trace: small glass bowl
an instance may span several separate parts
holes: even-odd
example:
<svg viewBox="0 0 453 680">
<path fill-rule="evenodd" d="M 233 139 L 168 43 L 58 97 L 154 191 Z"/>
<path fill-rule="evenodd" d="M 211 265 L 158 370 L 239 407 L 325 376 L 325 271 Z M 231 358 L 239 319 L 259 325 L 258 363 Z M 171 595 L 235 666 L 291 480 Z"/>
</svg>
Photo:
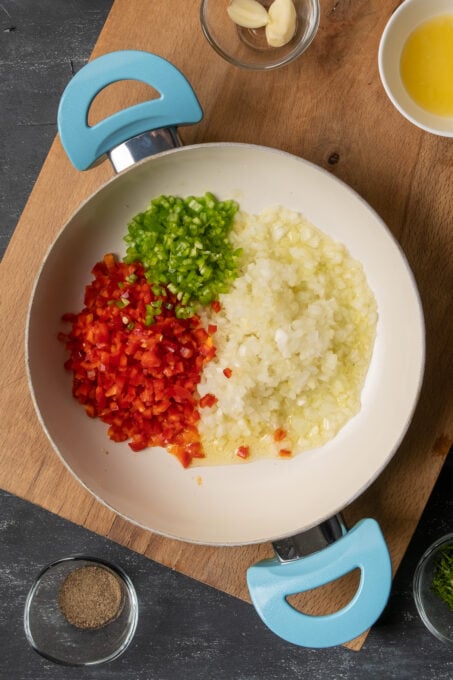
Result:
<svg viewBox="0 0 453 680">
<path fill-rule="evenodd" d="M 24 615 L 24 624 L 27 640 L 34 649 L 45 658 L 57 663 L 73 666 L 83 666 L 94 665 L 113 660 L 125 651 L 133 637 L 136 629 L 138 617 L 138 604 L 135 590 L 131 581 L 122 569 L 112 564 L 97 558 L 80 555 L 73 555 L 54 562 L 45 567 L 38 576 L 27 597 Z M 74 571 L 85 566 L 102 567 L 117 578 L 121 586 L 122 599 L 118 614 L 114 619 L 98 628 L 81 628 L 68 622 L 58 604 L 58 596 L 64 580 Z"/>
<path fill-rule="evenodd" d="M 205 37 L 217 53 L 230 63 L 238 67 L 254 70 L 270 70 L 284 66 L 300 56 L 309 47 L 317 32 L 320 19 L 320 7 L 319 0 L 294 0 L 297 16 L 296 32 L 292 39 L 285 45 L 281 47 L 271 47 L 267 44 L 264 28 L 250 29 L 238 26 L 228 17 L 227 8 L 232 0 L 202 0 L 200 11 L 201 26 Z M 273 0 L 260 0 L 261 4 L 267 9 Z"/>
<path fill-rule="evenodd" d="M 415 602 L 419 615 L 429 631 L 441 641 L 453 644 L 453 612 L 445 602 L 431 590 L 431 583 L 436 570 L 437 560 L 442 549 L 449 544 L 453 545 L 453 532 L 437 540 L 428 548 L 419 561 L 414 575 L 413 590 Z"/>
</svg>

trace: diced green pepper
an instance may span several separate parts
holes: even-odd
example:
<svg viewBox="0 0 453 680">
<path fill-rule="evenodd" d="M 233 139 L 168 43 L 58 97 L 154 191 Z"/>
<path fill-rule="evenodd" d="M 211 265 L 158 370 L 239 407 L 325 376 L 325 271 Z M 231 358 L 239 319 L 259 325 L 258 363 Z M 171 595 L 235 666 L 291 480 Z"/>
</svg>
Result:
<svg viewBox="0 0 453 680">
<path fill-rule="evenodd" d="M 177 311 L 181 317 L 193 315 L 198 304 L 206 305 L 217 299 L 220 293 L 224 293 L 238 274 L 238 263 L 242 250 L 233 248 L 229 236 L 238 207 L 234 200 L 219 201 L 209 192 L 202 197 L 191 196 L 184 198 L 163 195 L 152 200 L 147 210 L 135 216 L 128 225 L 128 233 L 125 238 L 127 244 L 126 263 L 142 261 L 148 280 L 158 295 L 164 285 L 178 298 Z"/>
</svg>

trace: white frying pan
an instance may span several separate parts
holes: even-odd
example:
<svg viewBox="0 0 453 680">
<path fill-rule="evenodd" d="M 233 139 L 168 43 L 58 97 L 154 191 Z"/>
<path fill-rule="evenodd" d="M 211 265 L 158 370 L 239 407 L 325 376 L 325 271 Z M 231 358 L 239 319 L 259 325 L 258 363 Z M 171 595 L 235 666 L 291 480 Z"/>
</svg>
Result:
<svg viewBox="0 0 453 680">
<path fill-rule="evenodd" d="M 275 542 L 324 524 L 364 491 L 392 458 L 410 422 L 420 389 L 424 363 L 424 325 L 416 285 L 402 251 L 382 221 L 358 195 L 327 172 L 298 157 L 264 147 L 239 144 L 206 144 L 165 150 L 132 165 L 135 156 L 168 139 L 177 144 L 176 125 L 198 122 L 202 114 L 195 96 L 182 74 L 166 61 L 149 53 L 131 51 L 111 53 L 90 63 L 75 76 L 64 93 L 59 112 L 59 130 L 64 147 L 75 166 L 84 170 L 108 151 L 118 167 L 132 166 L 112 179 L 82 205 L 63 228 L 44 261 L 32 295 L 27 326 L 27 364 L 32 395 L 41 422 L 57 453 L 79 481 L 102 502 L 133 522 L 149 530 L 184 541 L 223 546 L 270 541 Z M 62 313 L 81 310 L 85 285 L 91 280 L 90 269 L 107 252 L 125 253 L 123 239 L 129 219 L 159 194 L 202 195 L 208 190 L 221 199 L 234 198 L 250 213 L 276 203 L 298 211 L 324 232 L 345 244 L 352 256 L 361 262 L 377 301 L 379 318 L 374 352 L 362 396 L 362 409 L 330 443 L 287 460 L 265 460 L 246 465 L 183 469 L 175 457 L 155 448 L 134 454 L 126 444 L 111 443 L 103 423 L 89 419 L 71 394 L 71 376 L 64 371 L 65 349 L 57 338 Z M 383 538 L 374 520 L 366 520 L 353 529 L 324 550 L 290 563 L 287 555 L 249 569 L 249 585 L 253 601 L 263 619 L 277 634 L 300 645 L 319 646 L 342 643 L 368 628 L 384 608 L 391 582 L 391 566 Z M 360 565 L 364 580 L 354 600 L 341 612 L 316 622 L 292 609 L 283 597 L 322 584 Z M 91 128 L 87 126 L 88 108 L 97 93 L 112 82 L 130 78 L 146 81 L 161 93 L 161 98 L 125 110 Z M 364 588 L 370 572 L 376 572 L 374 587 Z"/>
</svg>

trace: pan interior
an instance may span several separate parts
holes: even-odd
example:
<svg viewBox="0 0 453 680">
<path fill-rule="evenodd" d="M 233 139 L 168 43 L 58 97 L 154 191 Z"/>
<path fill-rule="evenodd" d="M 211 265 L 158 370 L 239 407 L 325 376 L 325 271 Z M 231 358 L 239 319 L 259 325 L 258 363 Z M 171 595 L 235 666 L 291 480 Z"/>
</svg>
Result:
<svg viewBox="0 0 453 680">
<path fill-rule="evenodd" d="M 424 359 L 424 333 L 422 312 L 414 280 L 400 248 L 378 216 L 356 193 L 325 171 L 292 155 L 259 146 L 235 144 L 209 144 L 183 148 L 148 159 L 110 181 L 85 203 L 66 224 L 50 250 L 36 282 L 27 325 L 27 366 L 33 399 L 42 424 L 53 446 L 74 475 L 100 500 L 130 520 L 150 530 L 185 541 L 219 545 L 233 545 L 266 541 L 305 530 L 339 511 L 362 492 L 379 474 L 395 451 L 410 422 L 420 388 Z M 234 198 L 246 212 L 256 212 L 275 203 L 300 212 L 319 229 L 346 245 L 351 255 L 363 264 L 368 282 L 376 298 L 379 314 L 374 352 L 362 395 L 362 409 L 330 443 L 287 460 L 265 460 L 237 466 L 183 469 L 174 457 L 157 448 L 134 454 L 126 444 L 115 444 L 108 439 L 105 424 L 89 419 L 71 396 L 71 376 L 64 371 L 65 350 L 57 338 L 63 312 L 81 310 L 85 285 L 91 280 L 91 268 L 107 251 L 125 255 L 123 239 L 129 219 L 159 194 L 202 195 L 208 190 L 221 199 Z"/>
</svg>

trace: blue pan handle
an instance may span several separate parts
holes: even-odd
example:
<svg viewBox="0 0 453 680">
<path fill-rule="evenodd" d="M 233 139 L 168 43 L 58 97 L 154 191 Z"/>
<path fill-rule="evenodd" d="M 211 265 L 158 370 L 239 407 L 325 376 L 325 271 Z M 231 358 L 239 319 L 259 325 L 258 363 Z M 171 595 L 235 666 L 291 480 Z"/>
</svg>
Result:
<svg viewBox="0 0 453 680">
<path fill-rule="evenodd" d="M 277 557 L 260 562 L 248 569 L 247 576 L 248 588 L 254 605 L 263 622 L 275 633 L 287 641 L 300 646 L 318 648 L 340 645 L 355 638 L 373 625 L 384 609 L 390 593 L 392 580 L 392 568 L 389 552 L 378 523 L 372 519 L 364 519 L 358 523 L 347 533 L 326 548 L 310 555 L 290 562 L 281 562 Z M 301 613 L 287 602 L 286 597 L 319 587 L 345 575 L 357 567 L 362 571 L 358 589 L 352 600 L 343 609 L 328 615 L 314 616 Z"/>
<path fill-rule="evenodd" d="M 61 98 L 58 113 L 58 129 L 63 146 L 70 160 L 77 169 L 86 170 L 102 156 L 117 146 L 140 134 L 153 130 L 191 124 L 199 122 L 204 114 L 190 84 L 176 67 L 163 58 L 145 51 L 131 50 L 124 50 L 106 54 L 90 62 L 79 71 L 68 84 Z M 159 98 L 140 103 L 114 114 L 93 126 L 88 126 L 88 114 L 91 104 L 98 93 L 107 86 L 119 80 L 140 80 L 156 89 L 161 94 Z"/>
</svg>

